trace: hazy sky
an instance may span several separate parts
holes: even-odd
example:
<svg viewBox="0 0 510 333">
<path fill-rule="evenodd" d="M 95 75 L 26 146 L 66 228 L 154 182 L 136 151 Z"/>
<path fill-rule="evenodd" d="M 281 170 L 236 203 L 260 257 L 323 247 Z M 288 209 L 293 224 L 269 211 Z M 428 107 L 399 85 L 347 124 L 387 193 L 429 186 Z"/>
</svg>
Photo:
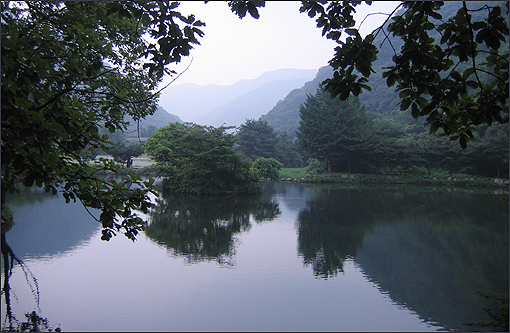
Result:
<svg viewBox="0 0 510 333">
<path fill-rule="evenodd" d="M 206 4 L 202 1 L 183 1 L 178 9 L 183 14 L 195 14 L 196 18 L 206 23 L 202 30 L 206 33 L 200 40 L 201 44 L 194 47 L 190 56 L 183 59 L 174 69 L 180 72 L 187 67 L 193 58 L 190 68 L 171 85 L 178 85 L 190 82 L 202 85 L 212 84 L 229 85 L 244 79 L 253 79 L 265 72 L 283 68 L 316 69 L 326 65 L 332 57 L 336 43 L 323 37 L 314 19 L 309 18 L 307 14 L 299 12 L 300 1 L 267 1 L 264 8 L 259 8 L 260 19 L 254 19 L 249 14 L 241 20 L 232 12 L 225 1 L 212 1 Z M 358 7 L 356 18 L 358 26 L 368 13 L 377 12 L 390 13 L 400 3 L 396 1 L 375 1 L 371 6 Z M 362 25 L 361 34 L 365 35 L 377 28 L 386 19 L 386 15 L 371 15 Z M 164 83 L 168 83 L 171 78 L 165 78 Z"/>
</svg>

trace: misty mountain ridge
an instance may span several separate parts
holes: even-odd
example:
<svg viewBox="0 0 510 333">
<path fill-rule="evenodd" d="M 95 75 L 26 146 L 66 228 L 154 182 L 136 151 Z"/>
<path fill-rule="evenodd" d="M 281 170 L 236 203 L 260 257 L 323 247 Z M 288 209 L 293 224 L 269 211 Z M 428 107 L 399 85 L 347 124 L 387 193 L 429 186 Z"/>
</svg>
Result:
<svg viewBox="0 0 510 333">
<path fill-rule="evenodd" d="M 259 88 L 251 91 L 222 106 L 216 108 L 204 115 L 196 118 L 193 121 L 199 124 L 205 124 L 217 127 L 222 126 L 239 126 L 248 119 L 257 119 L 267 113 L 292 90 L 303 85 L 303 79 L 294 79 L 290 80 L 283 80 L 273 81 L 265 84 Z"/>
<path fill-rule="evenodd" d="M 262 73 L 258 78 L 242 80 L 230 85 L 222 86 L 213 84 L 204 86 L 191 83 L 187 83 L 174 86 L 171 85 L 161 92 L 159 103 L 167 112 L 176 115 L 184 121 L 189 122 L 196 122 L 205 125 L 213 125 L 204 121 L 206 120 L 217 122 L 216 118 L 225 116 L 220 125 L 224 122 L 231 123 L 228 111 L 220 110 L 224 106 L 228 109 L 234 107 L 230 104 L 240 97 L 250 93 L 260 88 L 269 83 L 279 81 L 285 88 L 276 88 L 277 84 L 275 83 L 274 93 L 268 90 L 266 98 L 274 100 L 273 104 L 284 97 L 291 90 L 299 87 L 314 77 L 317 70 L 283 69 Z M 263 114 L 268 112 L 272 105 L 267 108 L 260 108 L 259 114 L 253 114 L 252 109 L 248 113 L 250 118 L 258 118 Z M 244 111 L 240 108 L 236 113 Z M 232 115 L 232 117 L 239 118 L 239 117 Z"/>
<path fill-rule="evenodd" d="M 291 138 L 295 138 L 300 119 L 299 112 L 300 107 L 306 100 L 308 94 L 315 94 L 321 82 L 332 76 L 333 70 L 331 66 L 327 65 L 317 70 L 281 69 L 263 73 L 258 78 L 241 80 L 231 85 L 222 86 L 213 84 L 202 86 L 191 83 L 187 83 L 179 85 L 171 85 L 161 92 L 159 104 L 164 113 L 152 118 L 156 119 L 162 115 L 170 114 L 179 120 L 171 120 L 166 117 L 159 119 L 159 124 L 154 126 L 159 127 L 166 126 L 169 121 L 192 122 L 203 125 L 220 126 L 239 126 L 248 119 L 260 119 L 265 120 L 279 132 L 286 132 Z M 393 49 L 389 42 L 383 43 L 384 35 L 380 33 L 373 44 L 380 45 L 377 59 L 373 64 L 374 72 L 367 83 L 373 90 L 363 92 L 359 97 L 367 112 L 389 115 L 396 113 L 401 120 L 411 124 L 423 126 L 422 120 L 413 119 L 409 112 L 401 112 L 399 106 L 400 99 L 394 87 L 388 87 L 385 79 L 381 77 L 384 69 L 392 64 Z M 460 2 L 447 2 L 440 11 L 445 19 L 455 14 L 460 5 Z M 390 36 L 390 40 L 394 48 L 399 49 L 403 41 Z"/>
</svg>

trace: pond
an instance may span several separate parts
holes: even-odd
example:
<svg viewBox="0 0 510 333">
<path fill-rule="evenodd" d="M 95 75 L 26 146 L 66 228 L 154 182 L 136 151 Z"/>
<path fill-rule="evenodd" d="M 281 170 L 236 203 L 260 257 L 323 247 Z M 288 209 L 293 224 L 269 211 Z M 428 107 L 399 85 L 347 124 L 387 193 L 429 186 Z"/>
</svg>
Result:
<svg viewBox="0 0 510 333">
<path fill-rule="evenodd" d="M 48 320 L 51 327 L 60 327 L 64 331 L 382 331 L 491 330 L 495 327 L 477 327 L 464 324 L 492 322 L 486 311 L 499 312 L 495 296 L 509 297 L 509 205 L 487 190 L 411 187 L 372 187 L 308 186 L 298 183 L 267 182 L 261 195 L 229 197 L 160 197 L 156 209 L 148 216 L 150 226 L 134 243 L 120 235 L 108 242 L 100 241 L 101 230 L 80 204 L 65 204 L 63 199 L 35 191 L 25 192 L 10 201 L 16 223 L 6 235 L 7 242 L 26 267 L 15 266 L 9 280 L 11 309 L 18 320 L 24 319 L 24 313 L 35 311 Z M 6 322 L 5 293 L 2 293 L 2 324 Z"/>
</svg>

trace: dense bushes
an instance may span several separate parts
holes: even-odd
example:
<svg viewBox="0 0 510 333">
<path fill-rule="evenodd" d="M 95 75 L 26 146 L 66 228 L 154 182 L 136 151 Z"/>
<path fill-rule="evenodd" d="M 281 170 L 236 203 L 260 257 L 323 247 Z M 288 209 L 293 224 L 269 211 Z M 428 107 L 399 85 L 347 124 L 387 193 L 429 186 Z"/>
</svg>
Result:
<svg viewBox="0 0 510 333">
<path fill-rule="evenodd" d="M 164 177 L 163 184 L 163 190 L 178 193 L 203 194 L 252 193 L 261 191 L 257 176 L 250 169 L 252 163 L 234 149 L 235 137 L 231 134 L 226 133 L 227 128 L 223 127 L 217 128 L 192 124 L 171 123 L 167 126 L 157 130 L 147 142 L 146 153 L 158 163 L 154 169 L 158 175 Z"/>
</svg>

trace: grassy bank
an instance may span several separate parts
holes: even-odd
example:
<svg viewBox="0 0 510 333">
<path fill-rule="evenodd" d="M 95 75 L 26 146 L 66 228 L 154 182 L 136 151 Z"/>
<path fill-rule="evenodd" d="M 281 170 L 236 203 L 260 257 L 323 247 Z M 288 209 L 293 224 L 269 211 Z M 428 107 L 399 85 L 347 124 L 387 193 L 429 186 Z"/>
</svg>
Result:
<svg viewBox="0 0 510 333">
<path fill-rule="evenodd" d="M 402 174 L 359 174 L 337 173 L 328 173 L 317 175 L 307 176 L 304 168 L 284 168 L 279 171 L 279 180 L 292 181 L 299 181 L 304 183 L 345 184 L 373 184 L 394 185 L 402 184 L 419 185 L 481 187 L 490 187 L 508 190 L 509 186 L 508 182 L 508 178 L 498 178 L 484 177 L 461 174 L 446 175 Z M 135 174 L 149 176 L 154 176 L 154 170 L 149 166 L 140 167 L 140 165 L 132 168 L 122 168 L 117 172 L 121 175 L 126 175 L 130 171 L 134 171 Z"/>
<path fill-rule="evenodd" d="M 362 184 L 403 184 L 426 185 L 463 186 L 490 187 L 495 187 L 505 189 L 509 188 L 508 179 L 484 177 L 460 174 L 446 175 L 419 175 L 405 174 L 397 175 L 393 174 L 389 175 L 375 174 L 358 174 L 336 173 L 328 173 L 310 176 L 305 178 L 305 168 L 285 168 L 280 171 L 280 179 L 301 181 L 305 183 L 339 183 Z"/>
<path fill-rule="evenodd" d="M 306 173 L 304 166 L 303 168 L 282 168 L 279 173 L 279 177 L 280 179 L 284 178 L 301 179 L 305 177 Z"/>
</svg>

